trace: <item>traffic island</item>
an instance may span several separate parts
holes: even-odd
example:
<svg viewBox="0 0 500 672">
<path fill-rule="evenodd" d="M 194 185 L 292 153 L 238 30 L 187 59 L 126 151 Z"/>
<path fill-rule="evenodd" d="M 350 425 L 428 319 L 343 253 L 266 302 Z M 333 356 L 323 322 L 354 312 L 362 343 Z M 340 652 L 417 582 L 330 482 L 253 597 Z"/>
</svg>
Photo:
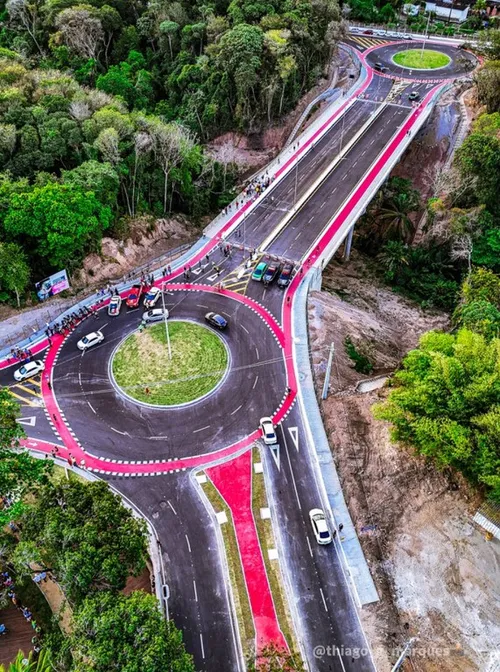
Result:
<svg viewBox="0 0 500 672">
<path fill-rule="evenodd" d="M 171 355 L 170 359 L 165 324 L 161 323 L 147 327 L 143 332 L 135 332 L 127 337 L 114 352 L 111 368 L 113 379 L 118 388 L 130 399 L 153 406 L 177 406 L 199 400 L 213 391 L 222 381 L 227 371 L 229 362 L 229 352 L 224 342 L 220 336 L 207 327 L 187 321 L 169 320 L 168 325 Z"/>
<path fill-rule="evenodd" d="M 396 53 L 392 58 L 393 62 L 399 66 L 411 69 L 419 69 L 426 70 L 443 68 L 450 64 L 451 58 L 442 52 L 434 50 L 410 49 Z"/>
</svg>

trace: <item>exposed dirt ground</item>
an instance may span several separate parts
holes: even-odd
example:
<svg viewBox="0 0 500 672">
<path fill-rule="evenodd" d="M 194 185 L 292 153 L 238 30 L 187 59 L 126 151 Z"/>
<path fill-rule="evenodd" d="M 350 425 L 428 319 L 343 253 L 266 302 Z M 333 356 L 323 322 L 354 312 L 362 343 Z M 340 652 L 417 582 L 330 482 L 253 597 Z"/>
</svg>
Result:
<svg viewBox="0 0 500 672">
<path fill-rule="evenodd" d="M 399 656 L 398 648 L 416 636 L 413 654 L 403 669 L 421 672 L 468 672 L 487 669 L 493 660 L 495 646 L 500 640 L 500 542 L 487 540 L 471 521 L 480 500 L 456 474 L 438 472 L 429 464 L 390 442 L 387 423 L 373 420 L 371 406 L 385 397 L 386 389 L 363 394 L 355 393 L 355 382 L 367 377 L 353 371 L 343 343 L 346 335 L 372 358 L 376 373 L 387 372 L 395 367 L 404 353 L 416 345 L 420 334 L 432 328 L 447 328 L 447 316 L 437 313 L 429 314 L 379 284 L 367 261 L 355 254 L 353 261 L 344 266 L 333 262 L 324 273 L 323 291 L 311 293 L 308 310 L 312 355 L 318 391 L 323 383 L 326 354 L 332 339 L 335 344 L 335 356 L 330 395 L 322 407 L 325 424 L 347 502 L 380 594 L 380 602 L 364 608 L 361 615 L 380 672 L 389 671 Z"/>
</svg>

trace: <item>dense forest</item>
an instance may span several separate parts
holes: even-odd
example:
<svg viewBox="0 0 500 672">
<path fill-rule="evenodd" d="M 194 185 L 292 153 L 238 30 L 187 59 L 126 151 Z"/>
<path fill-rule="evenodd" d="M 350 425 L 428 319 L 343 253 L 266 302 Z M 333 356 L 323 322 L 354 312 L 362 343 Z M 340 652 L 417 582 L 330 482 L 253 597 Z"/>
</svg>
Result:
<svg viewBox="0 0 500 672">
<path fill-rule="evenodd" d="M 253 132 L 289 111 L 323 73 L 343 28 L 336 0 L 274 0 L 258 3 L 241 0 L 208 3 L 178 2 L 165 3 L 118 0 L 97 0 L 77 5 L 67 0 L 6 0 L 1 16 L 0 43 L 0 242 L 0 301 L 21 299 L 32 282 L 61 267 L 77 268 L 85 254 L 98 248 L 103 233 L 112 233 L 119 219 L 144 213 L 158 216 L 180 211 L 196 221 L 224 206 L 232 196 L 233 169 L 211 160 L 200 143 L 230 129 Z"/>
</svg>

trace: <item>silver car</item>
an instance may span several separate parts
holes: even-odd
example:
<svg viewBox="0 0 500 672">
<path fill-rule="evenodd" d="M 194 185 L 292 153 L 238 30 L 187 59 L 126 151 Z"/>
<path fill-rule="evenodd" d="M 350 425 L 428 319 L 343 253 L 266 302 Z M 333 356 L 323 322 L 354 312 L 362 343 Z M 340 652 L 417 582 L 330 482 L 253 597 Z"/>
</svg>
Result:
<svg viewBox="0 0 500 672">
<path fill-rule="evenodd" d="M 147 311 L 143 313 L 142 320 L 147 323 L 151 323 L 163 321 L 165 319 L 169 317 L 169 312 L 166 308 L 165 311 L 161 308 L 156 308 Z"/>
</svg>

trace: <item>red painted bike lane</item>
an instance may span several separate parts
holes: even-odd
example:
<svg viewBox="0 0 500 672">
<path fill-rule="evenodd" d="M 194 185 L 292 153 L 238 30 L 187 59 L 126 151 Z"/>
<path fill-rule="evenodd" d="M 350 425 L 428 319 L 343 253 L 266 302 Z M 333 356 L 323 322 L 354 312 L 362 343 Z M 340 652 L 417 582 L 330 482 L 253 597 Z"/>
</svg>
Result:
<svg viewBox="0 0 500 672">
<path fill-rule="evenodd" d="M 235 531 L 256 634 L 256 650 L 258 655 L 266 645 L 273 642 L 280 647 L 287 648 L 287 644 L 279 625 L 269 583 L 252 509 L 252 451 L 248 450 L 236 458 L 205 470 L 208 476 L 231 511 Z"/>
</svg>

